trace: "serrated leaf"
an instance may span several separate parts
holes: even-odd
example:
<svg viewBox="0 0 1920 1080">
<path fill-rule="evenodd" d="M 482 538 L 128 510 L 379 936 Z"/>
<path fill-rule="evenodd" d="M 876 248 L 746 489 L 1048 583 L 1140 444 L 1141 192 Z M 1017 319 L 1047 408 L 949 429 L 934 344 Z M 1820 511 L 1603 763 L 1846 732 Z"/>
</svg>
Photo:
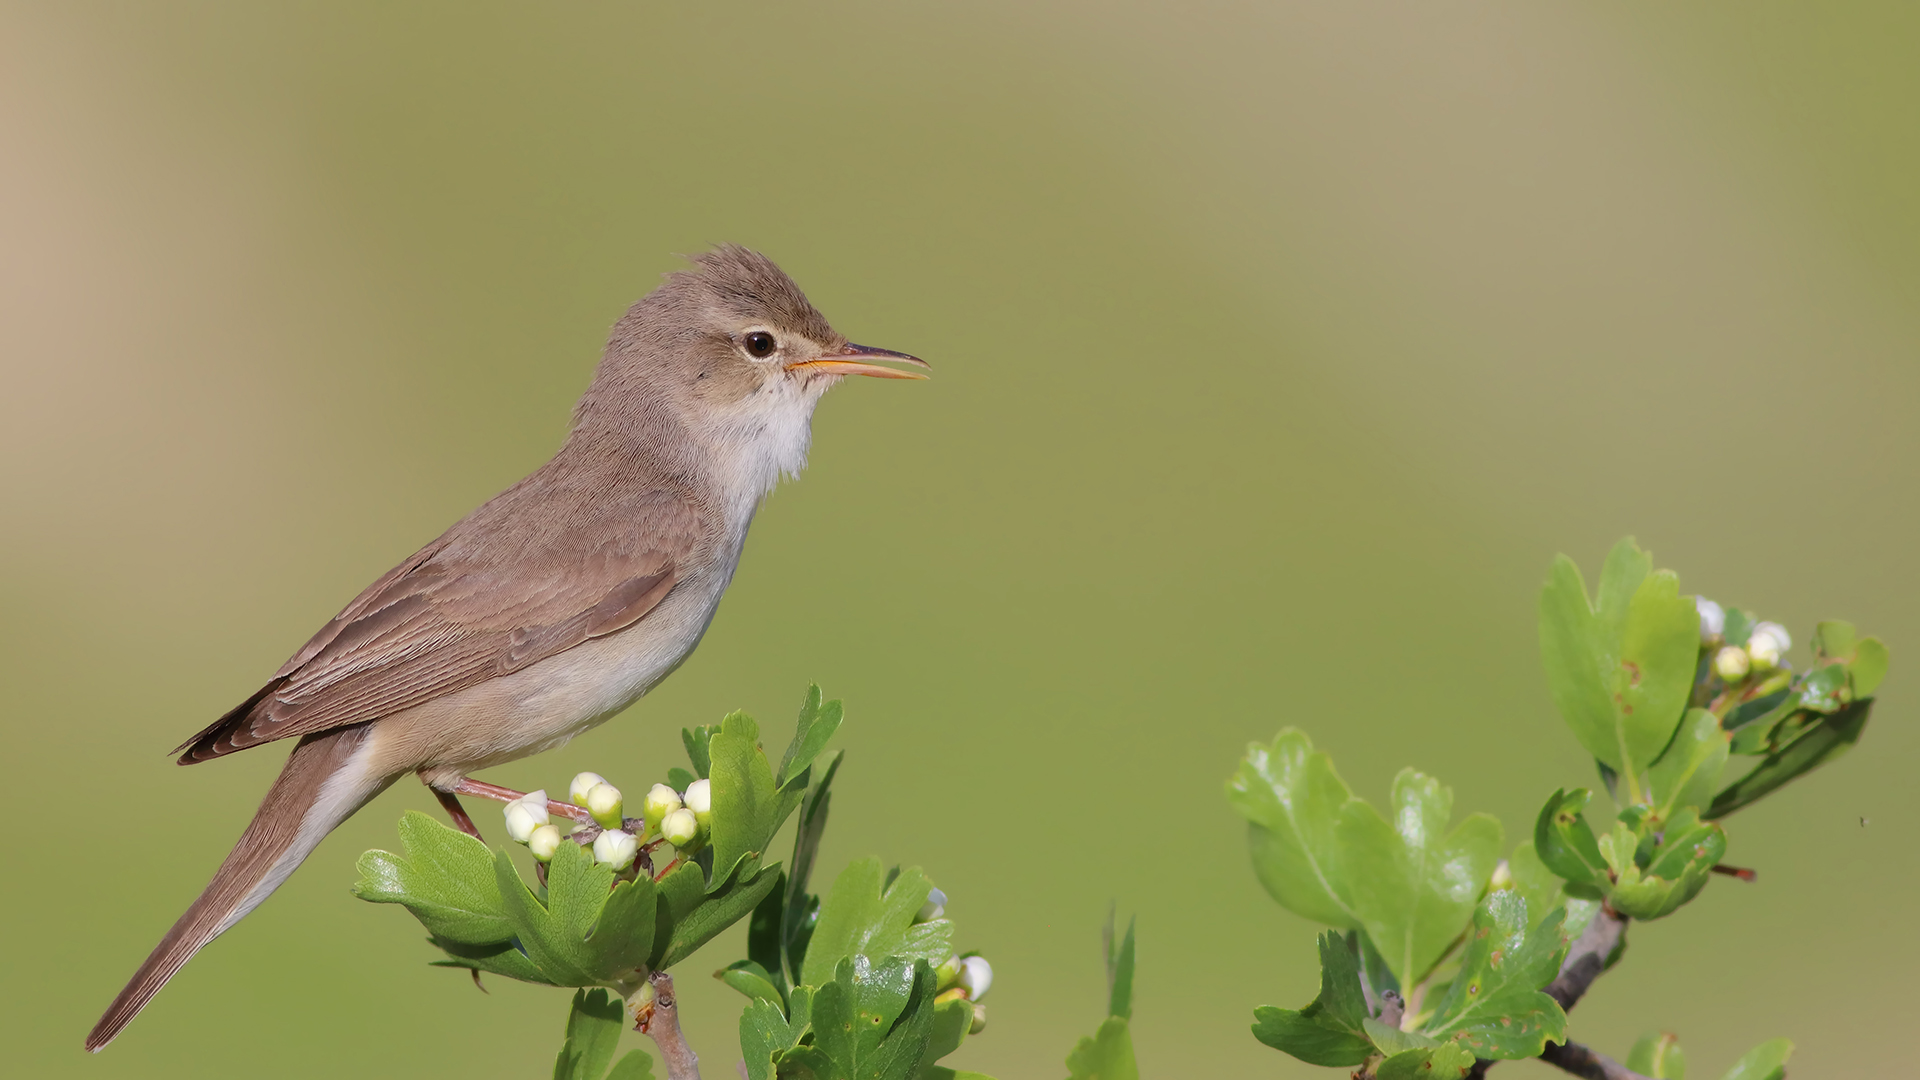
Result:
<svg viewBox="0 0 1920 1080">
<path fill-rule="evenodd" d="M 1644 921 L 1666 916 L 1693 899 L 1710 880 L 1712 867 L 1725 855 L 1726 841 L 1724 831 L 1716 824 L 1700 824 L 1697 811 L 1689 807 L 1675 814 L 1658 846 L 1654 848 L 1645 871 L 1630 864 L 1614 884 L 1607 901 L 1621 914 Z"/>
<path fill-rule="evenodd" d="M 573 843 L 562 843 L 549 864 L 547 896 L 544 903 L 529 890 L 503 850 L 495 856 L 495 878 L 516 937 L 527 956 L 551 982 L 572 986 L 617 985 L 643 965 L 652 947 L 657 906 L 653 882 L 643 877 L 611 888 L 614 874 Z"/>
<path fill-rule="evenodd" d="M 568 1017 L 565 1040 L 557 1058 L 553 1075 L 555 1080 L 601 1080 L 616 1050 L 623 1026 L 624 1008 L 620 998 L 611 998 L 605 989 L 576 990 Z"/>
<path fill-rule="evenodd" d="M 1547 1040 L 1565 1042 L 1566 1016 L 1556 1001 L 1540 990 L 1555 979 L 1569 944 L 1560 911 L 1551 912 L 1530 930 L 1525 899 L 1511 889 L 1490 894 L 1476 909 L 1459 970 L 1423 1030 L 1433 1038 L 1457 1038 L 1477 1056 L 1504 1061 L 1536 1056 L 1543 1051 Z"/>
<path fill-rule="evenodd" d="M 748 1080 L 773 1080 L 774 1063 L 781 1054 L 797 1046 L 809 1027 L 807 1023 L 792 1023 L 777 1004 L 761 999 L 750 1002 L 742 1014 L 739 1024 L 739 1040 Z"/>
<path fill-rule="evenodd" d="M 713 814 L 712 819 L 713 889 L 729 879 L 739 862 L 750 854 L 763 856 L 780 822 L 776 819 L 778 796 L 770 763 L 759 743 L 759 729 L 751 717 L 739 712 L 729 715 L 709 738 L 709 778 L 712 783 Z"/>
<path fill-rule="evenodd" d="M 1536 820 L 1533 843 L 1535 852 L 1543 864 L 1570 883 L 1589 890 L 1596 899 L 1610 886 L 1611 878 L 1595 837 L 1582 812 L 1592 796 L 1588 789 L 1558 789 L 1546 802 Z"/>
<path fill-rule="evenodd" d="M 1376 1080 L 1457 1080 L 1468 1075 L 1475 1062 L 1473 1054 L 1453 1043 L 1444 1043 L 1436 1048 L 1408 1050 L 1391 1056 L 1382 1062 L 1375 1074 Z"/>
<path fill-rule="evenodd" d="M 699 778 L 690 770 L 676 766 L 668 769 L 667 776 L 667 782 L 676 792 L 683 792 Z"/>
<path fill-rule="evenodd" d="M 1363 1023 L 1364 1032 L 1372 1041 L 1378 1052 L 1389 1057 L 1414 1050 L 1431 1049 L 1439 1045 L 1439 1041 L 1418 1032 L 1407 1031 L 1369 1016 Z"/>
<path fill-rule="evenodd" d="M 1535 925 L 1547 914 L 1559 909 L 1563 914 L 1562 933 L 1571 940 L 1576 940 L 1600 909 L 1600 901 L 1573 897 L 1567 893 L 1564 880 L 1539 860 L 1531 842 L 1522 842 L 1508 858 L 1509 871 L 1514 883 L 1513 888 L 1526 902 L 1530 922 Z"/>
<path fill-rule="evenodd" d="M 1786 1075 L 1785 1066 L 1794 1049 L 1793 1043 L 1781 1037 L 1762 1044 L 1747 1052 L 1721 1080 L 1780 1080 Z"/>
<path fill-rule="evenodd" d="M 813 1046 L 799 1047 L 782 1056 L 776 1068 L 778 1076 L 788 1076 L 787 1060 L 818 1076 L 844 1077 L 855 1080 L 912 1080 L 919 1070 L 932 1033 L 935 976 L 926 962 L 893 958 L 872 963 L 865 955 L 842 959 L 830 981 L 816 989 L 812 1004 Z"/>
<path fill-rule="evenodd" d="M 741 863 L 734 876 L 719 889 L 701 896 L 689 907 L 675 910 L 670 928 L 664 933 L 656 929 L 656 958 L 649 966 L 657 970 L 671 967 L 751 913 L 778 885 L 782 876 L 779 865 L 759 869 L 755 860 L 750 858 Z M 690 865 L 673 873 L 692 868 L 691 887 L 679 886 L 689 892 L 699 886 L 699 867 Z"/>
<path fill-rule="evenodd" d="M 1306 734 L 1291 728 L 1281 731 L 1270 746 L 1252 743 L 1226 787 L 1229 802 L 1249 822 L 1248 841 L 1254 869 L 1263 886 L 1281 905 L 1309 919 L 1343 929 L 1360 926 L 1338 869 L 1339 842 L 1335 832 L 1342 807 L 1353 797 L 1324 752 L 1314 752 Z"/>
<path fill-rule="evenodd" d="M 1685 1057 L 1676 1036 L 1670 1033 L 1651 1033 L 1638 1040 L 1624 1062 L 1626 1068 L 1652 1080 L 1685 1080 Z"/>
<path fill-rule="evenodd" d="M 908 868 L 884 886 L 880 860 L 871 858 L 853 862 L 839 875 L 822 905 L 807 951 L 800 982 L 818 987 L 831 979 L 843 960 L 858 954 L 876 958 L 902 954 L 914 925 L 914 919 L 927 897 L 932 886 L 918 868 Z"/>
<path fill-rule="evenodd" d="M 1720 818 L 1746 806 L 1817 767 L 1841 756 L 1858 741 L 1868 720 L 1873 699 L 1861 699 L 1820 720 L 1818 724 L 1786 748 L 1770 753 L 1753 770 L 1718 793 L 1703 817 Z"/>
<path fill-rule="evenodd" d="M 1542 656 L 1554 701 L 1580 744 L 1627 781 L 1630 792 L 1637 792 L 1638 776 L 1670 741 L 1691 692 L 1699 646 L 1699 617 L 1692 599 L 1679 595 L 1677 578 L 1668 571 L 1651 572 L 1651 559 L 1628 538 L 1621 541 L 1609 555 L 1595 600 L 1590 602 L 1577 567 L 1564 555 L 1556 558 L 1540 599 L 1539 634 Z"/>
<path fill-rule="evenodd" d="M 1710 803 L 1728 758 L 1730 737 L 1722 728 L 1713 713 L 1705 709 L 1688 710 L 1670 745 L 1649 771 L 1649 783 L 1655 814 L 1663 821 L 1683 806 L 1704 807 Z"/>
<path fill-rule="evenodd" d="M 1452 792 L 1433 779 L 1406 768 L 1395 779 L 1391 796 L 1392 824 L 1364 801 L 1355 799 L 1343 806 L 1335 833 L 1342 847 L 1341 872 L 1348 881 L 1354 912 L 1402 986 L 1419 983 L 1464 928 L 1499 856 L 1503 836 L 1499 821 L 1485 814 L 1468 815 L 1450 834 L 1446 830 L 1452 810 Z"/>
<path fill-rule="evenodd" d="M 1093 1036 L 1082 1038 L 1068 1055 L 1066 1061 L 1070 1080 L 1140 1080 L 1130 1033 L 1129 1020 L 1110 1016 L 1099 1027 Z"/>
<path fill-rule="evenodd" d="M 1373 1052 L 1373 1044 L 1365 1030 L 1368 1011 L 1361 984 L 1352 934 L 1322 932 L 1317 939 L 1321 968 L 1321 989 L 1314 1001 L 1299 1011 L 1266 1006 L 1256 1009 L 1253 1033 L 1260 1042 L 1312 1064 L 1333 1067 L 1348 1067 L 1362 1064 Z"/>
<path fill-rule="evenodd" d="M 843 704 L 838 700 L 822 702 L 818 684 L 810 686 L 796 725 L 796 731 L 775 774 L 776 785 L 784 789 L 812 765 L 843 721 Z"/>
<path fill-rule="evenodd" d="M 403 904 L 435 937 L 448 942 L 475 945 L 498 944 L 513 936 L 494 877 L 492 853 L 478 840 L 418 812 L 409 810 L 400 819 L 398 830 L 406 853 L 405 857 L 379 850 L 365 851 L 356 864 L 361 877 L 352 889 L 355 896 L 373 903 Z"/>
<path fill-rule="evenodd" d="M 723 718 L 722 725 L 702 725 L 682 729 L 683 743 L 694 771 L 699 778 L 710 778 L 710 739 L 727 721 L 739 717 L 746 717 L 745 713 L 737 711 Z M 677 789 L 685 791 L 683 787 Z"/>
<path fill-rule="evenodd" d="M 922 1073 L 936 1061 L 956 1051 L 967 1040 L 974 1018 L 973 1003 L 963 998 L 954 998 L 943 1002 L 936 1000 L 933 1011 L 934 1015 L 928 1046 L 924 1052 Z"/>
</svg>

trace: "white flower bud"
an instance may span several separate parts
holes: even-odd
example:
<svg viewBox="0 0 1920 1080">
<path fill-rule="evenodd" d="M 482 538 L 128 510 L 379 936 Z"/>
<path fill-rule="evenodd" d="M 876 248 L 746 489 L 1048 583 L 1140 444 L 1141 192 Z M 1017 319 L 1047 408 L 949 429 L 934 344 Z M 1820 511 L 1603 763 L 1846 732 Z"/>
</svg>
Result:
<svg viewBox="0 0 1920 1080">
<path fill-rule="evenodd" d="M 961 959 L 961 969 L 958 984 L 967 991 L 969 998 L 976 1001 L 990 989 L 993 979 L 992 969 L 986 960 L 979 956 L 968 956 Z"/>
<path fill-rule="evenodd" d="M 1489 886 L 1489 891 L 1501 891 L 1515 887 L 1515 881 L 1508 861 L 1503 859 L 1498 862 L 1491 875 Z"/>
<path fill-rule="evenodd" d="M 929 892 L 927 899 L 916 915 L 915 922 L 920 923 L 928 922 L 941 917 L 944 913 L 944 907 L 948 899 L 943 891 L 933 887 Z"/>
<path fill-rule="evenodd" d="M 574 805 L 584 808 L 588 806 L 587 799 L 587 794 L 596 784 L 605 783 L 605 778 L 594 772 L 581 772 L 571 781 L 569 789 L 569 801 Z"/>
<path fill-rule="evenodd" d="M 545 789 L 540 789 L 526 794 L 520 798 L 506 804 L 503 810 L 507 832 L 514 842 L 526 844 L 535 829 L 550 822 Z"/>
<path fill-rule="evenodd" d="M 543 863 L 550 862 L 563 839 L 559 829 L 550 823 L 534 829 L 527 842 L 529 848 L 534 858 Z"/>
<path fill-rule="evenodd" d="M 973 1018 L 970 1024 L 969 1035 L 976 1035 L 983 1031 L 986 1025 L 987 1015 L 984 1005 L 975 1003 L 973 1007 Z"/>
<path fill-rule="evenodd" d="M 609 829 L 602 832 L 593 843 L 593 851 L 596 861 L 608 865 L 617 871 L 624 870 L 632 864 L 639 848 L 639 839 L 622 830 Z"/>
<path fill-rule="evenodd" d="M 652 786 L 643 802 L 643 815 L 649 833 L 659 830 L 666 816 L 683 805 L 678 793 L 668 785 L 656 783 Z"/>
<path fill-rule="evenodd" d="M 1720 637 L 1725 629 L 1725 612 L 1721 605 L 1704 597 L 1696 596 L 1696 606 L 1700 621 L 1700 634 L 1703 641 L 1709 641 Z"/>
<path fill-rule="evenodd" d="M 710 779 L 701 779 L 690 784 L 683 796 L 685 807 L 693 812 L 700 825 L 710 826 L 712 801 Z"/>
<path fill-rule="evenodd" d="M 591 788 L 587 794 L 586 807 L 597 823 L 608 829 L 618 829 L 622 823 L 623 800 L 621 792 L 611 784 L 602 781 Z"/>
<path fill-rule="evenodd" d="M 1742 681 L 1751 670 L 1751 659 L 1745 649 L 1728 645 L 1717 652 L 1713 662 L 1714 671 L 1727 683 L 1736 683 Z"/>
<path fill-rule="evenodd" d="M 700 832 L 697 818 L 693 811 L 682 807 L 667 814 L 661 825 L 662 833 L 666 840 L 677 849 L 684 849 L 694 845 Z"/>
<path fill-rule="evenodd" d="M 1754 627 L 1749 638 L 1747 649 L 1755 668 L 1763 670 L 1778 666 L 1783 655 L 1791 646 L 1791 639 L 1785 628 L 1779 624 L 1770 622 L 1761 622 Z"/>
</svg>

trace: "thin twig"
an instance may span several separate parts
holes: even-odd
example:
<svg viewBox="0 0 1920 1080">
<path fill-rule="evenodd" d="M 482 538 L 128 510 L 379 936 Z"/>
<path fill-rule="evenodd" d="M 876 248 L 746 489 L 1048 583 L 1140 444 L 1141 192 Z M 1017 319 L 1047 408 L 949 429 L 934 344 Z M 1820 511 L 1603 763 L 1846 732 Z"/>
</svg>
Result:
<svg viewBox="0 0 1920 1080">
<path fill-rule="evenodd" d="M 655 1041 L 668 1072 L 668 1080 L 700 1080 L 697 1056 L 687 1043 L 679 1025 L 672 977 L 664 971 L 656 971 L 647 976 L 655 992 L 649 1014 L 641 1021 L 640 1029 Z"/>
<path fill-rule="evenodd" d="M 1579 1044 L 1570 1042 L 1563 1044 L 1549 1043 L 1546 1051 L 1540 1055 L 1540 1059 L 1585 1080 L 1651 1080 L 1647 1077 Z"/>
</svg>

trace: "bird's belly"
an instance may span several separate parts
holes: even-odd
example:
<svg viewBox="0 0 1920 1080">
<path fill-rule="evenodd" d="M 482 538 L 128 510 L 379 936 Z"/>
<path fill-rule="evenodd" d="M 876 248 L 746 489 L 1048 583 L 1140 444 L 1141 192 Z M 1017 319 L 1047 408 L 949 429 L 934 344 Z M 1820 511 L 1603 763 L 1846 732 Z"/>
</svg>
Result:
<svg viewBox="0 0 1920 1080">
<path fill-rule="evenodd" d="M 673 671 L 696 646 L 713 614 L 720 590 L 678 589 L 638 623 L 613 634 L 591 640 L 511 674 L 483 682 L 374 722 L 375 759 L 388 775 L 419 770 L 430 783 L 448 783 L 467 773 L 555 748 L 630 705 Z"/>
</svg>

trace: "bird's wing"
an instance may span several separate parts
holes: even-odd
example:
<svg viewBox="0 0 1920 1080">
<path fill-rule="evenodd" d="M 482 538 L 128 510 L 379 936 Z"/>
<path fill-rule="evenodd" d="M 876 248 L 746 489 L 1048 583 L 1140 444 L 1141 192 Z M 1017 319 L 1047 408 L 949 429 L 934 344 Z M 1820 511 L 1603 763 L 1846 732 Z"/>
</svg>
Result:
<svg viewBox="0 0 1920 1080">
<path fill-rule="evenodd" d="M 627 498 L 563 500 L 557 510 L 551 498 L 538 516 L 518 514 L 510 491 L 376 581 L 321 630 L 256 694 L 178 748 L 183 765 L 279 739 L 310 734 L 370 721 L 519 669 L 589 640 L 630 626 L 651 611 L 678 581 L 700 536 L 699 516 L 677 492 L 662 489 Z"/>
</svg>

